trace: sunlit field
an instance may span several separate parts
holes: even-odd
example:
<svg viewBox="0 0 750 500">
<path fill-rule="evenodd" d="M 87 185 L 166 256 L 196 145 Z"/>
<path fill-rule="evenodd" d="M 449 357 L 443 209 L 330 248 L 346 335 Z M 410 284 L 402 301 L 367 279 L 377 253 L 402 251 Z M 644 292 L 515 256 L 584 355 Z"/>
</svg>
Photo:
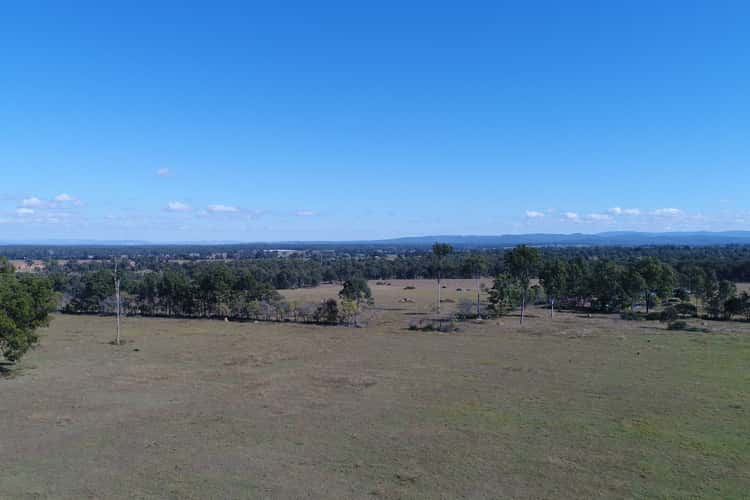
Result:
<svg viewBox="0 0 750 500">
<path fill-rule="evenodd" d="M 108 344 L 113 335 L 112 317 L 56 315 L 37 348 L 14 371 L 0 380 L 3 466 L 0 470 L 0 498 L 418 498 L 744 498 L 750 490 L 750 325 L 742 322 L 692 322 L 710 333 L 669 332 L 660 322 L 630 322 L 611 316 L 558 313 L 551 319 L 546 309 L 532 308 L 523 327 L 515 315 L 493 320 L 461 322 L 454 334 L 408 331 L 412 318 L 433 315 L 435 285 L 434 281 L 394 281 L 371 284 L 376 303 L 366 312 L 367 327 L 356 328 L 280 323 L 124 318 L 122 347 Z M 446 280 L 444 311 L 477 294 L 474 280 Z M 315 289 L 282 291 L 289 301 L 316 301 L 337 295 L 340 285 L 325 285 Z"/>
</svg>

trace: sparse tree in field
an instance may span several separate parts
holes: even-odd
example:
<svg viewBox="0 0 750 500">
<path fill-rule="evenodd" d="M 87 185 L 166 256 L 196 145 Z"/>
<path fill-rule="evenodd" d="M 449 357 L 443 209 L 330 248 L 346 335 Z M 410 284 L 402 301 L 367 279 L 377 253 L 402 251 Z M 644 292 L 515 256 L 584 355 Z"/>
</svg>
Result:
<svg viewBox="0 0 750 500">
<path fill-rule="evenodd" d="M 567 294 L 569 299 L 572 299 L 576 307 L 581 307 L 585 302 L 586 298 L 591 296 L 589 288 L 589 277 L 590 269 L 585 260 L 581 257 L 575 257 L 567 262 Z"/>
<path fill-rule="evenodd" d="M 703 284 L 702 299 L 705 311 L 709 317 L 718 317 L 721 309 L 719 303 L 718 294 L 719 296 L 719 282 L 715 272 L 712 271 L 706 275 L 706 278 Z"/>
<path fill-rule="evenodd" d="M 318 307 L 315 313 L 316 322 L 328 324 L 337 324 L 339 319 L 338 303 L 333 297 L 322 302 Z"/>
<path fill-rule="evenodd" d="M 750 295 L 747 291 L 743 291 L 740 297 L 741 297 L 742 300 L 744 305 L 743 308 L 743 314 L 745 315 L 745 319 L 750 322 Z"/>
<path fill-rule="evenodd" d="M 517 303 L 522 293 L 516 279 L 508 273 L 504 273 L 497 276 L 494 280 L 493 286 L 488 291 L 488 298 L 491 310 L 498 316 L 502 316 L 512 309 Z"/>
<path fill-rule="evenodd" d="M 453 252 L 453 249 L 451 245 L 443 243 L 436 243 L 432 245 L 432 250 L 437 281 L 437 289 L 436 308 L 437 314 L 440 314 L 440 307 L 441 301 L 440 297 L 441 293 L 441 281 L 444 258 Z"/>
<path fill-rule="evenodd" d="M 355 277 L 344 282 L 342 290 L 339 293 L 339 297 L 346 300 L 354 301 L 359 307 L 361 300 L 370 300 L 372 297 L 372 293 L 367 281 L 359 277 Z"/>
<path fill-rule="evenodd" d="M 725 305 L 727 301 L 736 295 L 736 285 L 728 280 L 723 280 L 719 281 L 716 276 L 715 272 L 712 271 L 707 277 L 704 288 L 704 300 L 707 312 L 709 316 L 715 319 L 726 317 Z"/>
<path fill-rule="evenodd" d="M 359 307 L 358 303 L 354 300 L 344 298 L 341 302 L 340 313 L 345 322 L 350 325 L 358 326 L 357 318 L 359 313 Z"/>
<path fill-rule="evenodd" d="M 705 289 L 705 285 L 707 278 L 706 274 L 703 268 L 695 265 L 690 265 L 683 272 L 686 287 L 688 288 L 690 294 L 694 297 L 696 309 L 699 305 L 699 300 L 704 297 Z"/>
<path fill-rule="evenodd" d="M 469 299 L 465 298 L 460 298 L 456 308 L 457 312 L 457 316 L 462 319 L 470 318 L 474 313 L 475 304 Z M 474 316 L 478 317 L 478 313 Z"/>
<path fill-rule="evenodd" d="M 526 303 L 531 279 L 536 271 L 540 259 L 539 252 L 536 248 L 520 245 L 505 254 L 505 262 L 509 272 L 520 284 L 522 293 L 521 300 L 521 312 L 520 323 L 523 324 L 525 313 Z"/>
<path fill-rule="evenodd" d="M 367 281 L 360 277 L 354 277 L 344 282 L 342 290 L 339 292 L 339 296 L 342 300 L 342 315 L 346 318 L 347 322 L 352 322 L 355 326 L 359 326 L 358 321 L 361 303 L 362 300 L 372 301 L 372 293 Z"/>
<path fill-rule="evenodd" d="M 312 302 L 306 302 L 299 305 L 298 309 L 298 313 L 301 318 L 303 322 L 309 322 L 314 320 L 318 305 Z"/>
<path fill-rule="evenodd" d="M 744 315 L 746 310 L 746 303 L 745 299 L 741 296 L 734 296 L 726 300 L 724 304 L 724 311 L 726 319 L 732 320 L 734 316 L 739 315 Z"/>
<path fill-rule="evenodd" d="M 487 269 L 487 260 L 482 254 L 473 254 L 468 258 L 467 263 L 470 272 L 473 276 L 475 280 L 476 296 L 476 317 L 481 320 L 481 278 L 483 274 Z"/>
<path fill-rule="evenodd" d="M 733 282 L 726 280 L 721 280 L 719 284 L 718 293 L 717 299 L 721 305 L 721 316 L 728 320 L 728 313 L 726 309 L 726 305 L 730 300 L 736 296 L 737 291 L 736 286 Z"/>
<path fill-rule="evenodd" d="M 118 263 L 117 258 L 115 258 L 114 265 L 114 270 L 113 277 L 115 296 L 115 345 L 120 345 L 121 341 L 120 334 L 120 313 L 121 309 L 120 300 L 120 291 L 121 279 L 118 273 Z"/>
<path fill-rule="evenodd" d="M 550 307 L 550 316 L 554 316 L 554 307 L 559 298 L 563 296 L 567 291 L 568 267 L 566 261 L 556 258 L 546 262 L 542 267 L 540 271 L 540 281 L 546 294 Z"/>
<path fill-rule="evenodd" d="M 626 299 L 628 300 L 630 309 L 634 310 L 634 304 L 643 293 L 643 291 L 647 286 L 645 280 L 635 268 L 635 267 L 631 265 L 626 268 L 622 273 L 621 278 L 621 285 Z"/>
<path fill-rule="evenodd" d="M 591 267 L 589 278 L 589 292 L 592 298 L 592 305 L 594 302 L 601 311 L 609 311 L 621 304 L 624 294 L 621 282 L 623 271 L 622 267 L 611 260 L 607 259 L 597 259 Z"/>
<path fill-rule="evenodd" d="M 643 278 L 645 284 L 644 295 L 646 306 L 646 313 L 648 314 L 650 307 L 654 302 L 654 297 L 658 297 L 663 299 L 670 296 L 676 281 L 673 269 L 668 265 L 653 257 L 646 257 L 639 260 L 635 265 L 635 269 Z"/>
</svg>

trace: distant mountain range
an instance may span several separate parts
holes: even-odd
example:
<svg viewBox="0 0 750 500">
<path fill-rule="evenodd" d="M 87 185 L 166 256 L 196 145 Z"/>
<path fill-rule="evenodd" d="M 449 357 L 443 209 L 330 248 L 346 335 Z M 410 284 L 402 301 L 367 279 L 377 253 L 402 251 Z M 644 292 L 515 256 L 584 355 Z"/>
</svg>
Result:
<svg viewBox="0 0 750 500">
<path fill-rule="evenodd" d="M 179 245 L 203 246 L 214 245 L 251 245 L 302 248 L 300 247 L 357 246 L 407 247 L 417 248 L 429 246 L 436 242 L 448 243 L 458 248 L 501 248 L 524 244 L 539 246 L 647 246 L 670 245 L 703 246 L 739 244 L 750 244 L 750 231 L 700 232 L 662 232 L 658 233 L 621 231 L 590 234 L 575 233 L 571 234 L 548 234 L 542 233 L 495 235 L 440 235 L 405 237 L 378 240 L 358 241 L 291 241 L 269 242 L 211 241 L 159 243 L 144 241 L 113 241 L 64 239 L 29 241 L 0 241 L 0 245 L 15 245 L 19 244 L 53 246 L 126 246 Z"/>
<path fill-rule="evenodd" d="M 657 233 L 620 231 L 622 232 L 605 232 L 593 234 L 548 234 L 544 233 L 490 236 L 467 236 L 443 235 L 397 238 L 378 241 L 378 243 L 402 246 L 426 246 L 438 241 L 448 243 L 457 247 L 507 247 L 522 244 L 538 246 L 636 246 L 679 245 L 698 246 L 740 244 L 750 244 L 750 231 L 702 232 L 665 232 Z"/>
</svg>

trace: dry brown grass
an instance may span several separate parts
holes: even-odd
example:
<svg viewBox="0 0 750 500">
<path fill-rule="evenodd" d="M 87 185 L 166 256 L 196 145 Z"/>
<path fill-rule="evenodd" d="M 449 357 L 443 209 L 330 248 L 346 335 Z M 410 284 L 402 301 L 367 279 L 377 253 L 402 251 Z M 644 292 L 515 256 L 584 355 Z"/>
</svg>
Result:
<svg viewBox="0 0 750 500">
<path fill-rule="evenodd" d="M 522 328 L 515 318 L 462 324 L 460 334 L 414 333 L 405 329 L 411 316 L 430 313 L 434 290 L 433 282 L 391 282 L 391 286 L 374 286 L 377 310 L 368 328 L 321 327 L 308 325 L 126 318 L 123 329 L 125 346 L 108 345 L 113 330 L 110 317 L 58 316 L 14 377 L 0 380 L 3 466 L 0 470 L 0 498 L 634 498 L 742 497 L 750 488 L 750 426 L 747 364 L 750 357 L 750 340 L 747 324 L 711 323 L 711 334 L 672 333 L 656 322 L 625 322 L 612 317 L 560 314 L 551 320 L 543 310 L 535 310 Z M 338 287 L 283 292 L 291 299 L 316 300 L 337 294 Z M 450 281 L 444 293 L 457 300 L 463 293 L 454 288 L 473 288 L 473 282 Z M 399 302 L 409 296 L 415 303 Z"/>
</svg>

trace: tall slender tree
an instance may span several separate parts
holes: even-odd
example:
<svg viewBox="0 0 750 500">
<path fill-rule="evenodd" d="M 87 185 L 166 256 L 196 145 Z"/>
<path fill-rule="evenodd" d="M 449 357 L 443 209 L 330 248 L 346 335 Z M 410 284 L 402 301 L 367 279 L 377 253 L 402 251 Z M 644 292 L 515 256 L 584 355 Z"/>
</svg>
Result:
<svg viewBox="0 0 750 500">
<path fill-rule="evenodd" d="M 526 303 L 531 279 L 536 271 L 539 264 L 540 257 L 539 252 L 536 248 L 520 245 L 505 254 L 505 262 L 509 272 L 520 284 L 522 291 L 522 298 L 520 323 L 523 324 L 525 313 Z"/>
<path fill-rule="evenodd" d="M 121 282 L 120 277 L 118 274 L 118 265 L 117 258 L 115 258 L 114 265 L 114 271 L 113 276 L 115 296 L 115 345 L 120 345 L 120 309 L 120 286 Z"/>
<path fill-rule="evenodd" d="M 478 319 L 481 319 L 481 280 L 482 276 L 487 270 L 487 260 L 482 254 L 472 254 L 467 260 L 468 271 L 475 278 L 476 298 L 476 315 Z"/>
<path fill-rule="evenodd" d="M 559 258 L 555 258 L 545 263 L 540 270 L 540 280 L 548 300 L 550 307 L 550 316 L 554 316 L 554 310 L 555 304 L 559 298 L 563 296 L 567 291 L 567 263 L 563 260 Z"/>
<path fill-rule="evenodd" d="M 441 294 L 441 286 L 442 270 L 445 257 L 453 252 L 453 248 L 451 245 L 444 243 L 435 243 L 432 247 L 434 265 L 437 281 L 437 289 L 436 308 L 437 314 L 440 314 Z"/>
</svg>

